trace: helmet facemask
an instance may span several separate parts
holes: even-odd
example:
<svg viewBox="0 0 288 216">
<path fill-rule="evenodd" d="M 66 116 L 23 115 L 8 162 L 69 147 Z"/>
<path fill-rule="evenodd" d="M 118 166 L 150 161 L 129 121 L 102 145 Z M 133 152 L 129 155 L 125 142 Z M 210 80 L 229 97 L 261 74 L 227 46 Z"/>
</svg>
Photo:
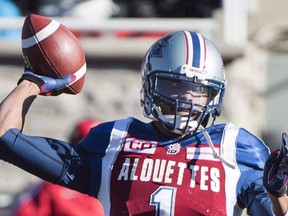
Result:
<svg viewBox="0 0 288 216">
<path fill-rule="evenodd" d="M 159 121 L 168 129 L 179 134 L 184 134 L 198 131 L 201 124 L 204 128 L 208 124 L 209 118 L 211 115 L 214 119 L 210 124 L 214 121 L 220 107 L 218 102 L 223 89 L 218 89 L 220 85 L 215 85 L 214 88 L 210 86 L 212 84 L 207 80 L 200 80 L 197 76 L 189 77 L 183 74 L 161 71 L 154 71 L 147 76 L 144 83 L 142 91 L 142 98 L 141 102 L 144 107 L 144 115 L 149 118 L 155 119 Z M 187 99 L 182 96 L 189 90 L 189 94 L 193 95 L 193 99 Z M 198 101 L 205 97 L 206 99 L 204 103 Z M 178 96 L 173 96 L 174 94 L 178 94 Z"/>
</svg>

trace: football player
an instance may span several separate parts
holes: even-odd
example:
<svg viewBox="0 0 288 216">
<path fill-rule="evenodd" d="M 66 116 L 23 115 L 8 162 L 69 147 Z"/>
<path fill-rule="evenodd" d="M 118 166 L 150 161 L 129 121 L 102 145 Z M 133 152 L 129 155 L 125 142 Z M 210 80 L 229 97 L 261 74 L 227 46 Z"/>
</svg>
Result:
<svg viewBox="0 0 288 216">
<path fill-rule="evenodd" d="M 264 165 L 270 153 L 268 147 L 257 137 L 246 130 L 231 123 L 215 124 L 215 121 L 220 114 L 226 83 L 225 73 L 221 55 L 213 43 L 199 33 L 186 31 L 178 31 L 169 34 L 156 41 L 147 52 L 143 60 L 141 72 L 142 81 L 141 102 L 145 116 L 152 121 L 145 123 L 132 117 L 103 123 L 91 129 L 88 135 L 79 144 L 74 145 L 52 138 L 29 136 L 21 132 L 26 114 L 35 97 L 42 94 L 47 95 L 47 91 L 56 92 L 70 82 L 71 78 L 53 79 L 34 75 L 33 71 L 22 77 L 17 86 L 2 103 L 0 109 L 0 158 L 48 181 L 71 188 L 98 198 L 104 206 L 105 215 L 239 215 L 245 207 L 249 215 L 273 215 L 272 207 L 268 194 L 263 185 L 262 177 Z M 31 75 L 33 79 L 26 78 Z"/>
</svg>

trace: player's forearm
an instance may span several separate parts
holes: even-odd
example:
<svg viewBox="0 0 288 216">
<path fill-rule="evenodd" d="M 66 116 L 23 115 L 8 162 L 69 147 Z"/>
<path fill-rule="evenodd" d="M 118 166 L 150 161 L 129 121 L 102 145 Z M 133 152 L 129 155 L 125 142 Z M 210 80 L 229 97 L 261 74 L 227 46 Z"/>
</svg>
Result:
<svg viewBox="0 0 288 216">
<path fill-rule="evenodd" d="M 24 122 L 24 118 L 30 106 L 35 98 L 39 93 L 40 90 L 39 90 L 38 86 L 31 82 L 25 80 L 19 84 L 2 102 L 0 106 L 0 136 L 2 136 L 8 129 L 13 128 L 22 129 Z"/>
<path fill-rule="evenodd" d="M 282 216 L 286 214 L 288 209 L 288 197 L 286 195 L 279 197 L 277 197 L 273 195 L 269 194 L 271 202 L 272 202 L 272 204 L 275 215 L 280 216 Z"/>
</svg>

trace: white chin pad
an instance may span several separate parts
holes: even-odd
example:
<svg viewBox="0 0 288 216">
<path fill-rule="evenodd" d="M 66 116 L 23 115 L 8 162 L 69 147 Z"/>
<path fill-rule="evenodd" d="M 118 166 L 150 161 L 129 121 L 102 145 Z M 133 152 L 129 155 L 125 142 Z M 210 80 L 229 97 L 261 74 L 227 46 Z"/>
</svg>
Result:
<svg viewBox="0 0 288 216">
<path fill-rule="evenodd" d="M 176 128 L 184 129 L 187 123 L 188 118 L 186 117 L 176 117 Z M 174 124 L 174 115 L 160 115 L 159 118 L 164 122 L 169 122 L 170 124 Z M 196 121 L 191 121 L 188 123 L 188 127 L 193 130 L 197 128 L 198 122 Z"/>
<path fill-rule="evenodd" d="M 155 109 L 160 119 L 164 122 L 170 123 L 172 126 L 174 123 L 174 115 L 163 115 L 160 108 L 158 107 L 155 108 Z M 178 117 L 177 115 L 176 119 L 175 128 L 184 129 L 187 123 L 188 117 Z M 196 129 L 198 125 L 198 122 L 195 120 L 188 122 L 189 131 L 193 130 L 192 131 Z"/>
</svg>

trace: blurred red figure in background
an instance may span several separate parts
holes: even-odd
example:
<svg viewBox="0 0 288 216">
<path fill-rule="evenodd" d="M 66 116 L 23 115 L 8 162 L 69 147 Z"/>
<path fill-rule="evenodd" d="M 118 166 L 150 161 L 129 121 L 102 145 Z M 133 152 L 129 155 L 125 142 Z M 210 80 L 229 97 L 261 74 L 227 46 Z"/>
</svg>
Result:
<svg viewBox="0 0 288 216">
<path fill-rule="evenodd" d="M 25 191 L 19 195 L 15 202 L 11 211 L 11 216 L 79 216 L 105 216 L 104 211 L 101 203 L 97 199 L 70 189 L 54 184 L 45 181 L 41 181 L 36 183 L 31 186 Z M 99 124 L 101 122 L 91 118 L 88 118 L 83 120 L 76 124 L 70 135 L 70 139 L 71 143 L 76 144 L 86 136 L 91 128 Z"/>
<path fill-rule="evenodd" d="M 92 118 L 87 118 L 81 121 L 77 124 L 75 126 L 70 135 L 69 141 L 70 139 L 71 143 L 75 144 L 79 142 L 89 133 L 90 129 L 96 126 L 101 123 L 101 122 Z"/>
</svg>

